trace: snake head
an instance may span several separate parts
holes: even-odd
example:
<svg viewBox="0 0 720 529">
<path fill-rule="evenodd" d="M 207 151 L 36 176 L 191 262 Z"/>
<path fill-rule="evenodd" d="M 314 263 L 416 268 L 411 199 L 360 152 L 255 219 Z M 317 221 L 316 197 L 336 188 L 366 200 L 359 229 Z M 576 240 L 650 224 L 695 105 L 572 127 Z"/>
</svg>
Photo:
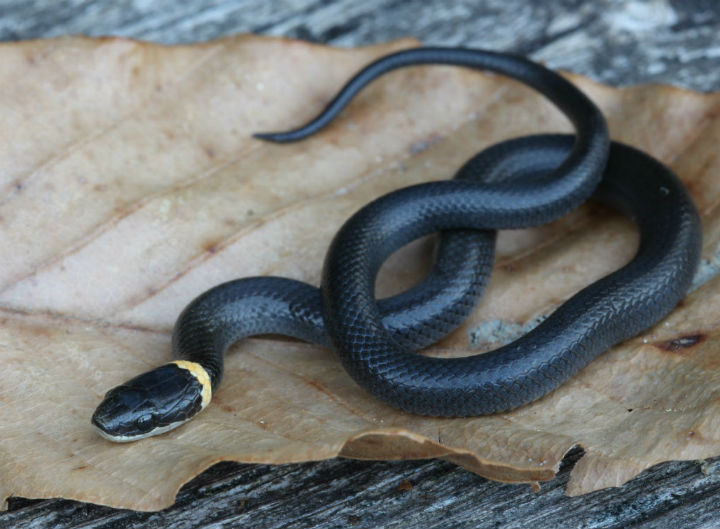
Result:
<svg viewBox="0 0 720 529">
<path fill-rule="evenodd" d="M 175 428 L 188 420 L 204 408 L 209 402 L 211 397 L 210 380 L 206 372 L 200 365 L 193 362 L 178 361 L 161 366 L 136 377 L 110 390 L 105 396 L 93 415 L 91 420 L 103 437 L 116 442 L 128 442 L 163 433 Z"/>
</svg>

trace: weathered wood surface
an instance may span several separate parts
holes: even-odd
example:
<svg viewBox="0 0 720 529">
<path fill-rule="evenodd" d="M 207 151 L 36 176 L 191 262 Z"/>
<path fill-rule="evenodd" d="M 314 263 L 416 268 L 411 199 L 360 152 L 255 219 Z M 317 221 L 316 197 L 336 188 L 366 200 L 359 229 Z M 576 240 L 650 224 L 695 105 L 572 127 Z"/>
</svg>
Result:
<svg viewBox="0 0 720 529">
<path fill-rule="evenodd" d="M 166 43 L 190 43 L 241 32 L 281 35 L 351 47 L 411 35 L 428 44 L 465 45 L 525 53 L 552 66 L 576 72 L 610 84 L 621 85 L 652 81 L 674 84 L 705 91 L 720 89 L 720 4 L 711 1 L 621 0 L 526 2 L 519 0 L 460 1 L 456 2 L 371 0 L 365 2 L 309 0 L 260 1 L 142 0 L 0 0 L 0 41 L 39 38 L 66 34 L 117 35 Z M 564 493 L 571 456 L 564 471 L 537 493 L 526 487 L 492 483 L 444 462 L 361 462 L 341 460 L 274 467 L 225 463 L 214 467 L 185 486 L 173 507 L 159 513 L 135 513 L 64 500 L 35 501 L 16 498 L 10 502 L 10 512 L 0 514 L 0 527 L 238 527 L 720 527 L 720 461 L 668 463 L 652 468 L 623 487 L 569 499 Z"/>
<path fill-rule="evenodd" d="M 717 527 L 717 494 L 720 489 L 720 464 L 672 463 L 655 467 L 624 487 L 573 498 L 564 495 L 568 472 L 566 467 L 554 481 L 543 484 L 539 494 L 524 486 L 506 485 L 488 481 L 448 463 L 436 462 L 363 462 L 342 460 L 274 467 L 222 463 L 205 472 L 182 489 L 174 506 L 157 514 L 118 510 L 65 500 L 40 501 L 14 500 L 11 505 L 12 511 L 0 516 L 0 527 L 57 528 L 80 526 L 84 528 L 222 528 L 239 527 L 262 528 L 357 528 L 376 527 L 399 528 L 533 528 L 554 527 L 620 528 Z"/>
</svg>

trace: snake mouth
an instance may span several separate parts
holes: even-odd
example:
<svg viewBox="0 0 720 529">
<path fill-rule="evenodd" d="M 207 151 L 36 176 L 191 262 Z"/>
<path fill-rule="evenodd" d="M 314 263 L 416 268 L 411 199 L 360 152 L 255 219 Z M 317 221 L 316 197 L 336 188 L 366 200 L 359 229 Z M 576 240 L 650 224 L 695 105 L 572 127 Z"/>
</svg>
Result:
<svg viewBox="0 0 720 529">
<path fill-rule="evenodd" d="M 128 442 L 140 437 L 134 436 L 127 436 L 112 434 L 110 426 L 98 408 L 91 418 L 91 423 L 97 430 L 100 435 L 104 438 L 114 442 Z"/>
<path fill-rule="evenodd" d="M 108 400 L 106 397 L 93 414 L 91 420 L 91 424 L 95 427 L 102 437 L 115 442 L 122 442 L 134 440 L 130 438 L 138 436 L 124 435 L 117 433 L 117 422 L 110 410 L 111 406 L 108 405 Z"/>
<path fill-rule="evenodd" d="M 92 415 L 91 422 L 99 431 L 103 433 L 107 433 L 107 428 L 103 421 L 99 416 L 98 412 L 97 411 Z"/>
</svg>

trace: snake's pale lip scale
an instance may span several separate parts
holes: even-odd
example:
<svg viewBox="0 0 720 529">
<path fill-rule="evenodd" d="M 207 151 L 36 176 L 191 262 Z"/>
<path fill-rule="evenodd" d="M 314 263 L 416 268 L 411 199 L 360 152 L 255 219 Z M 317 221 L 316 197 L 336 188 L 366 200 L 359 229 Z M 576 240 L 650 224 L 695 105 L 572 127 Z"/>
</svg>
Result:
<svg viewBox="0 0 720 529">
<path fill-rule="evenodd" d="M 156 428 L 145 434 L 125 435 L 127 436 L 119 435 L 113 435 L 104 430 L 103 428 L 94 422 L 92 423 L 95 425 L 98 432 L 102 437 L 110 441 L 118 443 L 125 443 L 132 442 L 149 437 L 165 433 L 176 428 L 185 422 L 184 420 L 183 422 Z"/>
</svg>

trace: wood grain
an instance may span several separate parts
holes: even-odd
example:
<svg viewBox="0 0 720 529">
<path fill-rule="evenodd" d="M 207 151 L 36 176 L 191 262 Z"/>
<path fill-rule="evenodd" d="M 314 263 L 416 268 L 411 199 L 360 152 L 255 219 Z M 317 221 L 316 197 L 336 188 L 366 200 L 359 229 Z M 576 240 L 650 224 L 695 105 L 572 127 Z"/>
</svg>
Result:
<svg viewBox="0 0 720 529">
<path fill-rule="evenodd" d="M 570 0 L 529 3 L 520 1 L 454 2 L 372 0 L 366 2 L 306 0 L 263 1 L 106 1 L 58 0 L 50 6 L 43 0 L 0 0 L 0 40 L 17 40 L 69 34 L 118 35 L 167 43 L 196 42 L 245 31 L 288 36 L 339 45 L 355 46 L 411 35 L 429 44 L 466 45 L 521 52 L 546 63 L 616 85 L 650 82 L 672 83 L 704 91 L 720 89 L 720 31 L 720 6 L 712 2 L 626 1 L 604 0 L 584 3 Z M 720 462 L 660 464 L 624 486 L 574 498 L 564 496 L 567 470 L 536 493 L 527 488 L 490 482 L 442 462 L 367 463 L 334 459 L 323 463 L 275 466 L 219 464 L 184 487 L 175 506 L 159 513 L 135 513 L 62 500 L 11 500 L 10 512 L 0 514 L 0 527 L 194 527 L 448 527 L 669 527 L 717 527 L 718 510 L 715 499 L 720 489 Z"/>
<path fill-rule="evenodd" d="M 0 518 L 0 527 L 72 527 L 82 524 L 82 528 L 137 527 L 229 528 L 234 527 L 279 528 L 392 527 L 524 528 L 555 527 L 615 528 L 635 526 L 646 527 L 716 527 L 716 498 L 720 488 L 720 464 L 671 463 L 653 468 L 623 487 L 571 498 L 564 494 L 570 466 L 579 454 L 569 456 L 557 479 L 543 485 L 539 493 L 530 488 L 489 482 L 448 463 L 428 462 L 375 463 L 341 460 L 270 467 L 262 465 L 218 464 L 185 486 L 172 507 L 158 513 L 123 511 L 65 500 L 32 501 L 16 499 L 11 502 L 11 511 Z"/>
</svg>

